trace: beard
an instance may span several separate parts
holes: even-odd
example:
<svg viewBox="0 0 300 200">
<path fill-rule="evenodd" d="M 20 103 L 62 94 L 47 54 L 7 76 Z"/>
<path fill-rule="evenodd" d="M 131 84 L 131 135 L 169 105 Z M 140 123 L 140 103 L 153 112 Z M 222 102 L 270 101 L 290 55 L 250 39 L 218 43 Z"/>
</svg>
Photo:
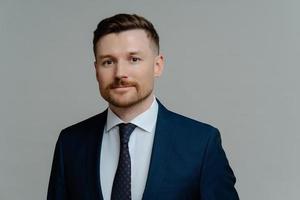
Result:
<svg viewBox="0 0 300 200">
<path fill-rule="evenodd" d="M 110 104 L 116 107 L 123 108 L 127 108 L 138 104 L 142 102 L 146 99 L 152 94 L 153 88 L 154 87 L 146 87 L 142 88 L 137 82 L 133 81 L 128 81 L 121 79 L 116 79 L 115 81 L 104 88 L 103 88 L 99 85 L 101 96 Z M 135 91 L 128 91 L 124 94 L 118 94 L 114 93 L 114 89 L 120 87 L 132 87 L 131 90 L 135 88 Z"/>
</svg>

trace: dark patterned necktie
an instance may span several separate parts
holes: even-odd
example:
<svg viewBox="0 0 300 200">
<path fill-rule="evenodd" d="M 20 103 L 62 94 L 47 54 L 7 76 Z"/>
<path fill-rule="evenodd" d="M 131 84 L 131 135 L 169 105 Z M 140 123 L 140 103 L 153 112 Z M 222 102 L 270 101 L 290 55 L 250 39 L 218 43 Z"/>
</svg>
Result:
<svg viewBox="0 0 300 200">
<path fill-rule="evenodd" d="M 136 127 L 134 124 L 128 123 L 127 124 L 121 123 L 123 124 L 119 124 L 120 146 L 120 152 L 118 165 L 116 173 L 114 179 L 111 196 L 111 200 L 131 200 L 131 163 L 128 145 L 129 139 L 131 134 Z"/>
</svg>

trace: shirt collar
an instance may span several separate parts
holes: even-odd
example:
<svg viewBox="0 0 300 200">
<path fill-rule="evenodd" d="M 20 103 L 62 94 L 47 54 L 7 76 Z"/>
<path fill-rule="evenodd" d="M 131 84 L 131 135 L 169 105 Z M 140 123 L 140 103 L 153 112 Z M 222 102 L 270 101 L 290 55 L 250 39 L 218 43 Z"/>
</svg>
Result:
<svg viewBox="0 0 300 200">
<path fill-rule="evenodd" d="M 134 119 L 129 122 L 133 124 L 134 124 L 138 127 L 146 131 L 147 132 L 152 133 L 156 123 L 158 111 L 158 104 L 156 99 L 155 97 L 151 105 L 147 110 L 136 117 Z M 106 127 L 106 133 L 107 133 L 113 128 L 119 124 L 122 123 L 124 123 L 123 119 L 122 121 L 115 113 L 114 114 L 110 108 L 108 108 L 107 118 Z"/>
</svg>

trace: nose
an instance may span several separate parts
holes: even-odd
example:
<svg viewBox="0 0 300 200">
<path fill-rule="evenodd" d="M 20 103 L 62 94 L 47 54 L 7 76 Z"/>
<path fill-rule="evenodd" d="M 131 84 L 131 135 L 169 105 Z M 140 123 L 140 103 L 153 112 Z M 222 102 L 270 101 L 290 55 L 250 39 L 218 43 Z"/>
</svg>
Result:
<svg viewBox="0 0 300 200">
<path fill-rule="evenodd" d="M 126 78 L 128 77 L 126 68 L 126 64 L 123 62 L 119 61 L 116 66 L 115 71 L 115 77 L 118 79 Z"/>
</svg>

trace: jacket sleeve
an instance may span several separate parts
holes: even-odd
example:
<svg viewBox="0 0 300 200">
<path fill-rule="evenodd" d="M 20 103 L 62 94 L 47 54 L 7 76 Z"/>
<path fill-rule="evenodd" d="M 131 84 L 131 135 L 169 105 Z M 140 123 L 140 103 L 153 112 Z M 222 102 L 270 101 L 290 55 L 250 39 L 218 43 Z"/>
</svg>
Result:
<svg viewBox="0 0 300 200">
<path fill-rule="evenodd" d="M 67 199 L 66 190 L 65 180 L 64 169 L 64 162 L 62 138 L 62 133 L 61 133 L 57 141 L 55 148 L 54 154 L 51 171 L 49 183 L 48 188 L 47 200 L 65 200 Z"/>
<path fill-rule="evenodd" d="M 219 131 L 215 129 L 209 140 L 206 149 L 204 160 L 204 164 L 201 172 L 202 176 L 200 186 L 201 195 L 201 199 L 206 200 L 238 200 L 239 198 L 236 190 L 234 186 L 236 179 L 227 159 L 224 151 L 221 144 L 221 137 Z"/>
</svg>

